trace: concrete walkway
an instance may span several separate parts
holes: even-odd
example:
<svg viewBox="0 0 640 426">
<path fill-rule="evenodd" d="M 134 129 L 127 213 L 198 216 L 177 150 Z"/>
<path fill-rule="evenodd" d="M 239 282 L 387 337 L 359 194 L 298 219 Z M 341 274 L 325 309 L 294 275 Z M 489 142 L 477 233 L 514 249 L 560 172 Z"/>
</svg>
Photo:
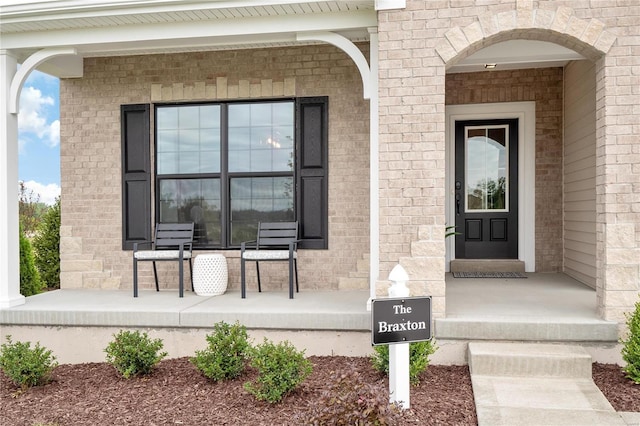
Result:
<svg viewBox="0 0 640 426">
<path fill-rule="evenodd" d="M 469 364 L 479 425 L 517 425 L 521 426 L 536 425 L 604 425 L 611 426 L 640 425 L 640 413 L 617 413 L 592 380 L 591 358 L 583 348 L 576 346 L 528 343 L 470 342 L 469 347 Z"/>
</svg>

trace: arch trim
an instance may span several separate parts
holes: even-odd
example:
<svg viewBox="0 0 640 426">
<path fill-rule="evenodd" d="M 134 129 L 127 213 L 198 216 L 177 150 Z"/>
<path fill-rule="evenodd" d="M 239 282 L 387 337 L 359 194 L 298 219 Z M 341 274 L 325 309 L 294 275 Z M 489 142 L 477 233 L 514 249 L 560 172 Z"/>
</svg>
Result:
<svg viewBox="0 0 640 426">
<path fill-rule="evenodd" d="M 17 114 L 19 110 L 19 95 L 24 84 L 24 83 L 31 72 L 40 64 L 53 57 L 65 55 L 77 55 L 77 49 L 73 48 L 46 48 L 35 53 L 28 57 L 22 64 L 14 76 L 11 83 L 9 95 L 9 112 L 12 114 Z"/>
<path fill-rule="evenodd" d="M 465 27 L 453 27 L 444 34 L 444 38 L 436 48 L 437 53 L 446 64 L 451 64 L 453 60 L 470 47 L 490 38 L 500 38 L 500 34 L 516 31 L 525 33 L 534 30 L 547 30 L 551 33 L 561 34 L 577 39 L 585 45 L 590 47 L 593 53 L 597 52 L 600 56 L 606 54 L 616 41 L 616 36 L 605 30 L 605 25 L 597 19 L 586 21 L 575 16 L 573 9 L 566 7 L 559 7 L 554 11 L 535 9 L 519 8 L 515 11 L 505 12 L 496 15 L 489 13 L 479 16 L 477 21 L 470 24 Z M 557 42 L 557 36 L 546 41 Z"/>
<path fill-rule="evenodd" d="M 295 36 L 297 41 L 322 41 L 334 45 L 349 55 L 356 65 L 361 75 L 363 86 L 363 95 L 364 99 L 371 99 L 371 82 L 372 76 L 369 66 L 365 57 L 355 44 L 345 37 L 335 33 L 329 32 L 312 32 L 303 34 L 299 33 Z"/>
</svg>

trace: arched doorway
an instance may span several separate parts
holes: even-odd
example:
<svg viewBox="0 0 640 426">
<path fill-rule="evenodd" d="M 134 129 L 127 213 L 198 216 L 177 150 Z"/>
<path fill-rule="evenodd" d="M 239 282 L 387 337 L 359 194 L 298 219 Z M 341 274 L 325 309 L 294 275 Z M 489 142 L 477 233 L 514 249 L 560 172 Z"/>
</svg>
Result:
<svg viewBox="0 0 640 426">
<path fill-rule="evenodd" d="M 576 37 L 569 28 L 558 23 L 568 11 L 559 9 L 544 25 L 533 19 L 525 24 L 516 19 L 518 28 L 509 25 L 499 28 L 504 21 L 486 16 L 479 17 L 479 21 L 464 28 L 452 28 L 438 50 L 446 65 L 447 152 L 446 215 L 447 224 L 456 224 L 459 235 L 447 242 L 447 265 L 458 260 L 482 260 L 484 268 L 491 270 L 492 263 L 503 269 L 505 259 L 521 262 L 526 272 L 553 272 L 593 288 L 588 315 L 603 318 L 604 273 L 597 268 L 597 253 L 602 250 L 597 217 L 597 206 L 604 201 L 598 198 L 596 178 L 597 162 L 596 147 L 604 142 L 596 133 L 597 123 L 606 115 L 602 105 L 596 105 L 596 93 L 604 88 L 604 78 L 597 78 L 605 65 L 605 55 L 614 40 L 601 26 L 596 31 L 591 23 L 583 22 L 583 27 L 599 33 Z M 509 137 L 489 135 L 509 119 L 515 120 L 516 131 Z M 490 245 L 496 241 L 515 239 L 517 248 L 495 254 Z M 500 146 L 501 150 L 475 150 L 469 149 L 481 133 L 484 140 Z M 450 316 L 450 288 L 447 283 L 447 316 Z M 516 149 L 520 152 L 513 157 L 501 155 Z M 527 10 L 529 17 L 536 17 L 536 11 Z M 490 21 L 494 27 L 490 29 L 482 26 Z M 495 186 L 502 192 L 496 199 Z M 490 186 L 492 180 L 502 184 Z M 470 261 L 471 268 L 479 267 Z M 488 202 L 493 198 L 501 202 Z"/>
</svg>

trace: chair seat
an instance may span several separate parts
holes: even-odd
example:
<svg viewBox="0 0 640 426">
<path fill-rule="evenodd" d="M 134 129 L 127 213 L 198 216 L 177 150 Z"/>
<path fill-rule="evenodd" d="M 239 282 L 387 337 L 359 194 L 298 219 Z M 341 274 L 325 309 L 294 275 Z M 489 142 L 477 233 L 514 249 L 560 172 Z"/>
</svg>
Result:
<svg viewBox="0 0 640 426">
<path fill-rule="evenodd" d="M 170 260 L 179 259 L 179 250 L 142 250 L 134 253 L 135 258 L 138 260 Z M 183 259 L 190 259 L 192 255 L 190 251 L 185 250 L 183 253 Z"/>
<path fill-rule="evenodd" d="M 253 250 L 251 251 L 245 251 L 243 254 L 243 259 L 248 260 L 284 260 L 289 259 L 289 250 Z M 293 258 L 296 259 L 297 257 L 297 252 L 293 251 Z"/>
</svg>

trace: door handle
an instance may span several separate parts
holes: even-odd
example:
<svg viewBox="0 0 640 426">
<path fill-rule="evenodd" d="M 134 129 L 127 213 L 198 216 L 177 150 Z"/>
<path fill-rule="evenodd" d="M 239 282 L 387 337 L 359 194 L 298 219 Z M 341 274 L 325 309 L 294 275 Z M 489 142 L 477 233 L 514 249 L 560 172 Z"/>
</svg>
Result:
<svg viewBox="0 0 640 426">
<path fill-rule="evenodd" d="M 455 197 L 456 199 L 456 215 L 460 215 L 460 206 L 461 202 L 460 199 L 460 195 L 458 192 Z"/>
</svg>

